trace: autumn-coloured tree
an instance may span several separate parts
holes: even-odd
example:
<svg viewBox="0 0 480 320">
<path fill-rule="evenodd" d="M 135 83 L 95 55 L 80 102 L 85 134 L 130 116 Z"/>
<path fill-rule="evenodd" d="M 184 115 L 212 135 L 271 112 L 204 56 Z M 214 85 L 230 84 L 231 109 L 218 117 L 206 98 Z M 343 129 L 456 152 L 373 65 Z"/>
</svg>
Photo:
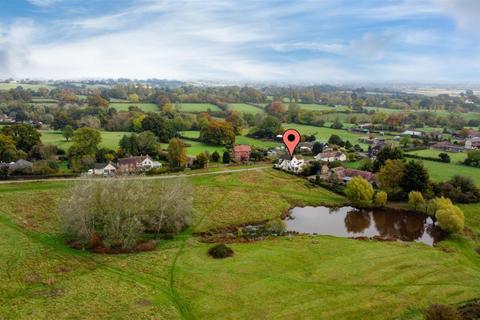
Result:
<svg viewBox="0 0 480 320">
<path fill-rule="evenodd" d="M 272 115 L 279 116 L 283 115 L 286 111 L 285 105 L 284 105 L 283 101 L 279 100 L 274 100 L 276 101 L 273 101 L 268 105 L 266 109 L 267 113 L 271 114 Z"/>
<path fill-rule="evenodd" d="M 174 138 L 170 140 L 167 150 L 168 154 L 168 156 L 169 164 L 171 168 L 182 168 L 186 167 L 188 159 L 187 156 L 185 147 L 183 143 L 180 139 Z"/>
<path fill-rule="evenodd" d="M 235 141 L 235 134 L 231 124 L 223 121 L 210 121 L 205 127 L 201 128 L 200 133 L 200 140 L 206 143 L 216 145 L 233 145 Z"/>
<path fill-rule="evenodd" d="M 242 114 L 236 111 L 232 111 L 226 118 L 225 121 L 231 124 L 232 127 L 236 135 L 241 135 L 242 133 L 243 126 L 244 124 Z"/>
</svg>

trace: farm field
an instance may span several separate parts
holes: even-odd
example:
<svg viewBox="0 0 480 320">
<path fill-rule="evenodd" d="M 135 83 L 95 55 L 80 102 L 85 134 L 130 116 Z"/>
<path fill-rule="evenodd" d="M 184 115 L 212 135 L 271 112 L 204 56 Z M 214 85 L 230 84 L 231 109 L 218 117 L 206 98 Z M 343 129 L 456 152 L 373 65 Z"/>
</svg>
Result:
<svg viewBox="0 0 480 320">
<path fill-rule="evenodd" d="M 130 106 L 135 106 L 139 108 L 145 112 L 156 112 L 160 111 L 158 105 L 151 103 L 121 103 L 115 102 L 109 104 L 109 107 L 114 108 L 118 111 L 128 111 Z"/>
<path fill-rule="evenodd" d="M 438 155 L 443 152 L 442 151 L 433 149 L 428 149 L 424 150 L 420 150 L 408 152 L 408 154 L 412 154 L 425 157 L 431 157 L 438 158 Z M 451 164 L 456 163 L 464 160 L 467 156 L 467 154 L 462 152 L 457 153 L 453 152 L 445 152 L 450 156 L 451 160 Z"/>
<path fill-rule="evenodd" d="M 72 141 L 67 142 L 63 136 L 61 131 L 45 130 L 39 130 L 41 134 L 41 141 L 45 144 L 52 144 L 66 151 L 68 150 L 72 143 Z M 121 138 L 126 134 L 131 134 L 128 132 L 119 132 L 101 131 L 101 136 L 102 140 L 100 145 L 114 150 L 118 149 L 118 144 Z"/>
<path fill-rule="evenodd" d="M 4 83 L 0 83 L 0 90 L 5 90 L 14 89 L 20 86 L 24 89 L 30 89 L 35 91 L 38 89 L 43 87 L 48 89 L 50 90 L 55 88 L 55 87 L 50 85 L 44 84 L 35 84 L 15 83 L 8 83 L 2 82 Z"/>
<path fill-rule="evenodd" d="M 298 103 L 298 106 L 302 109 L 316 111 L 326 111 L 324 110 L 331 111 L 345 111 L 350 109 L 350 107 L 346 106 L 331 107 L 331 106 L 320 104 L 314 104 Z"/>
<path fill-rule="evenodd" d="M 217 106 L 212 104 L 206 103 L 177 103 L 179 104 L 175 104 L 175 106 L 179 111 L 183 112 L 196 113 L 203 112 L 207 112 L 208 110 L 213 111 L 221 111 L 221 109 Z"/>
<path fill-rule="evenodd" d="M 261 148 L 266 148 L 278 146 L 280 143 L 274 141 L 262 140 L 252 138 L 248 137 L 245 135 L 237 135 L 236 138 L 235 143 L 238 144 L 247 144 L 253 146 L 255 146 Z M 191 138 L 195 139 L 199 137 L 200 133 L 199 131 L 183 131 L 182 130 L 181 135 L 186 138 Z M 244 130 L 244 134 L 248 133 L 248 130 Z M 202 143 L 203 145 L 207 146 L 209 145 L 207 145 Z M 214 146 L 213 146 L 214 148 L 218 148 Z"/>
<path fill-rule="evenodd" d="M 435 181 L 443 181 L 448 180 L 455 175 L 460 175 L 469 177 L 473 179 L 478 186 L 480 186 L 480 168 L 471 167 L 463 165 L 450 163 L 445 163 L 437 162 L 433 161 L 421 160 L 428 169 L 431 179 Z"/>
<path fill-rule="evenodd" d="M 363 241 L 325 236 L 292 236 L 248 243 L 230 244 L 236 255 L 224 260 L 212 260 L 206 253 L 211 244 L 200 242 L 198 237 L 186 232 L 172 240 L 161 240 L 155 251 L 137 254 L 103 255 L 69 249 L 59 234 L 58 205 L 69 183 L 41 182 L 0 185 L 0 268 L 0 301 L 9 301 L 0 305 L 0 315 L 5 318 L 65 318 L 168 319 L 189 318 L 204 319 L 221 318 L 225 315 L 234 318 L 291 318 L 299 314 L 311 319 L 422 319 L 422 310 L 432 303 L 458 303 L 480 296 L 480 263 L 473 248 L 479 243 L 469 239 L 457 237 L 446 240 L 437 247 L 429 247 L 419 243 Z M 194 190 L 194 232 L 236 224 L 259 221 L 278 217 L 292 205 L 342 204 L 343 198 L 321 188 L 310 186 L 303 180 L 275 170 L 268 170 L 190 177 Z M 466 224 L 478 233 L 480 224 L 474 213 L 479 207 L 475 205 L 465 205 Z M 145 181 L 155 188 L 156 181 Z"/>
<path fill-rule="evenodd" d="M 451 114 L 454 114 L 462 116 L 465 120 L 469 120 L 476 119 L 480 120 L 480 113 L 470 112 L 467 113 L 463 112 L 452 113 L 452 112 L 441 110 L 412 110 L 396 109 L 377 107 L 363 107 L 368 110 L 373 110 L 377 112 L 382 112 L 386 114 L 405 112 L 407 111 L 412 112 L 420 112 L 424 111 L 431 112 L 435 113 L 436 115 L 447 116 Z"/>
<path fill-rule="evenodd" d="M 254 114 L 261 113 L 265 113 L 265 111 L 261 109 L 248 104 L 238 103 L 234 103 L 236 104 L 229 104 L 228 107 L 229 110 L 232 110 L 244 113 L 249 113 Z"/>
<path fill-rule="evenodd" d="M 315 134 L 318 140 L 324 142 L 328 140 L 333 133 L 341 137 L 344 141 L 348 140 L 354 145 L 358 143 L 362 148 L 368 148 L 368 144 L 359 143 L 358 139 L 365 136 L 365 135 L 353 133 L 345 130 L 328 128 L 326 127 L 317 127 L 313 126 L 290 123 L 291 124 L 283 124 L 284 129 L 294 129 L 298 130 L 302 134 L 306 134 L 310 135 Z"/>
<path fill-rule="evenodd" d="M 215 146 L 206 144 L 202 142 L 185 139 L 181 140 L 190 146 L 187 147 L 187 154 L 191 156 L 196 156 L 201 153 L 205 151 L 206 151 L 211 154 L 212 153 L 216 151 L 221 154 L 226 150 L 224 147 L 220 146 Z M 164 144 L 166 148 L 166 146 L 168 145 Z"/>
</svg>

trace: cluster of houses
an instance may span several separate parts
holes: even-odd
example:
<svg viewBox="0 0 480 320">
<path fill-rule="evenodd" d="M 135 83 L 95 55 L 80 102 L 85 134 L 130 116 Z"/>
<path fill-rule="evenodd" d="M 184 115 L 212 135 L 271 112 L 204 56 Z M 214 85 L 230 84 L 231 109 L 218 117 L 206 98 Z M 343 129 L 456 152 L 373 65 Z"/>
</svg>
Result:
<svg viewBox="0 0 480 320">
<path fill-rule="evenodd" d="M 96 163 L 93 169 L 88 170 L 87 174 L 91 175 L 110 176 L 118 174 L 131 174 L 147 172 L 153 169 L 157 169 L 162 167 L 161 163 L 152 159 L 149 155 L 144 155 L 140 156 L 133 156 L 125 158 L 119 158 L 117 163 L 109 162 L 111 163 Z M 252 148 L 248 145 L 235 145 L 232 150 L 232 160 L 236 162 L 244 162 L 250 159 Z M 188 162 L 190 166 L 195 159 L 195 157 L 188 157 Z"/>
<path fill-rule="evenodd" d="M 109 163 L 96 163 L 93 169 L 88 170 L 87 174 L 91 175 L 95 175 L 110 176 L 117 174 L 128 174 L 145 172 L 149 171 L 153 169 L 161 168 L 162 164 L 158 161 L 154 161 L 149 155 L 143 156 L 135 156 L 124 158 L 119 158 L 116 164 L 111 162 Z"/>
</svg>

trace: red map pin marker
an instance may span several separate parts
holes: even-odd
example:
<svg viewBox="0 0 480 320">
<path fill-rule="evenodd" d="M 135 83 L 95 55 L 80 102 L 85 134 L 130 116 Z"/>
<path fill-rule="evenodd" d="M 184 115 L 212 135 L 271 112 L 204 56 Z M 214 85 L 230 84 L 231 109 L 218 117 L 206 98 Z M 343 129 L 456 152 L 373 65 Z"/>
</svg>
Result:
<svg viewBox="0 0 480 320">
<path fill-rule="evenodd" d="M 296 147 L 300 141 L 301 137 L 298 131 L 294 129 L 289 129 L 284 132 L 284 133 L 282 137 L 283 141 L 289 152 L 291 157 L 293 156 L 293 153 Z"/>
</svg>

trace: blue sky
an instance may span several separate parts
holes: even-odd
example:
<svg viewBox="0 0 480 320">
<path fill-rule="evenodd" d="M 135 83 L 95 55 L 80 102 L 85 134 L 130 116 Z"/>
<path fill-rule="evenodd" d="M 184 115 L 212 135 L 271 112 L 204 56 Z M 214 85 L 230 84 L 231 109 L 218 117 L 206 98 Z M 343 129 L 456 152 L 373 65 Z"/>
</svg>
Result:
<svg viewBox="0 0 480 320">
<path fill-rule="evenodd" d="M 58 79 L 127 77 L 132 78 L 162 78 L 188 80 L 276 81 L 298 83 L 333 83 L 355 81 L 469 81 L 478 82 L 480 71 L 480 0 L 278 0 L 262 1 L 254 0 L 68 0 L 0 0 L 0 77 L 54 78 Z"/>
</svg>

